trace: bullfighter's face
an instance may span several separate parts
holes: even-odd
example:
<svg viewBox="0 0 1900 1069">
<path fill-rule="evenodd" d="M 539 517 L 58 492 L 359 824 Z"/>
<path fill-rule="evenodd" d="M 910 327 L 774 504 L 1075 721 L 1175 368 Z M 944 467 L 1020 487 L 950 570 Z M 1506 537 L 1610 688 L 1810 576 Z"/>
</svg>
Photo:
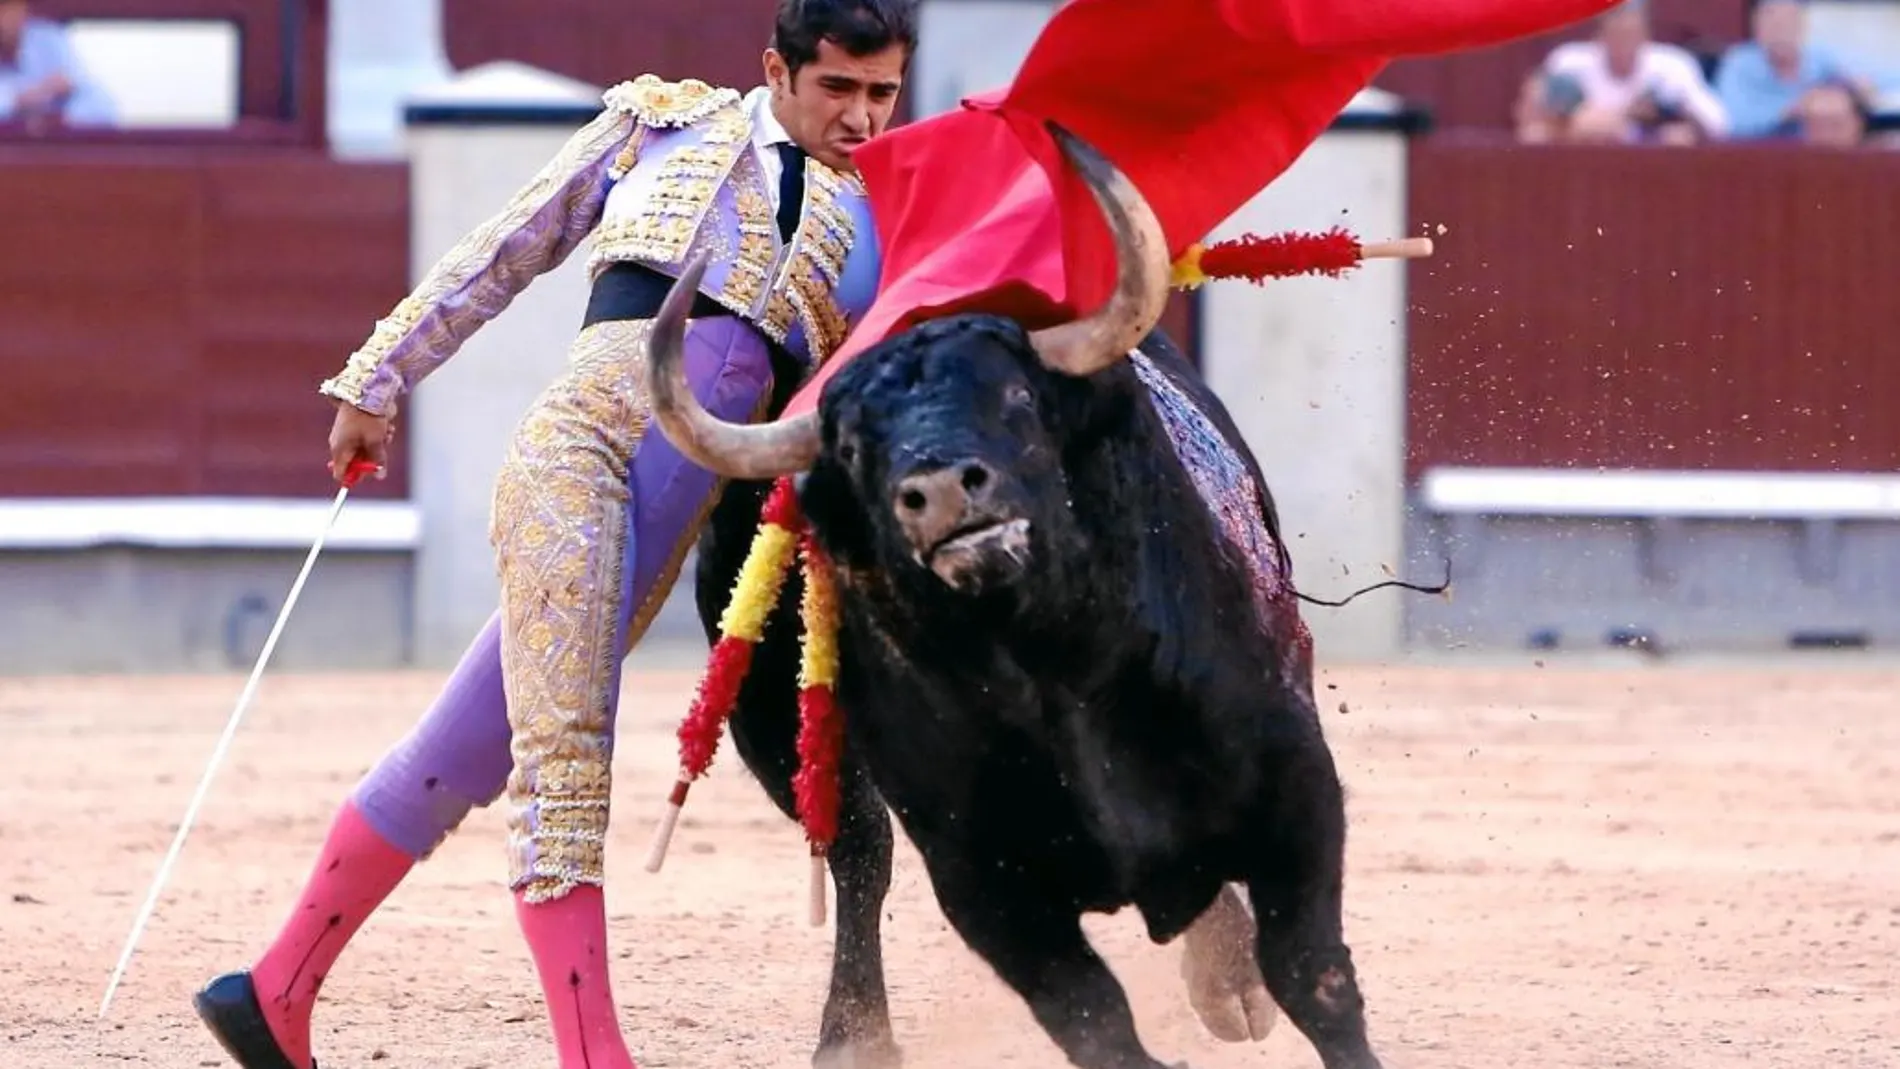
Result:
<svg viewBox="0 0 1900 1069">
<path fill-rule="evenodd" d="M 906 47 L 896 44 L 863 56 L 853 56 L 830 40 L 820 40 L 815 58 L 793 72 L 781 54 L 769 48 L 764 57 L 773 113 L 797 145 L 831 169 L 849 172 L 855 170 L 851 154 L 887 127 L 895 109 L 909 57 Z"/>
<path fill-rule="evenodd" d="M 1063 381 L 1040 364 L 1026 334 L 1011 321 L 985 316 L 959 316 L 926 324 L 896 341 L 872 349 L 847 366 L 826 392 L 822 413 L 822 448 L 802 493 L 808 514 L 841 553 L 841 563 L 932 581 L 960 595 L 978 597 L 1018 587 L 1038 564 L 1038 555 L 1064 552 L 1075 537 L 1061 450 L 1072 399 L 1087 392 L 1080 380 Z"/>
</svg>

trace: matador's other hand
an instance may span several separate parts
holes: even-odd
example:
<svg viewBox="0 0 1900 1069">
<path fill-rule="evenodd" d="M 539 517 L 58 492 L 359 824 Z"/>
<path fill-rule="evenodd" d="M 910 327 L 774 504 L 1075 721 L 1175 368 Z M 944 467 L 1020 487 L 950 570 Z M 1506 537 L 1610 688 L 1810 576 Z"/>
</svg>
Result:
<svg viewBox="0 0 1900 1069">
<path fill-rule="evenodd" d="M 339 403 L 329 438 L 330 466 L 334 478 L 342 483 L 351 464 L 360 459 L 376 464 L 375 479 L 385 478 L 387 469 L 387 446 L 394 436 L 393 419 L 389 416 L 374 415 L 347 403 Z"/>
</svg>

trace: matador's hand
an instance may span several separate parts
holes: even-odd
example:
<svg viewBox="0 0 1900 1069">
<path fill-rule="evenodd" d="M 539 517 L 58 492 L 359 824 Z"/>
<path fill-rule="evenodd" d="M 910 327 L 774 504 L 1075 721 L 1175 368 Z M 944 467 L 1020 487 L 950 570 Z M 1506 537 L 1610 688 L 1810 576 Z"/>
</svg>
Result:
<svg viewBox="0 0 1900 1069">
<path fill-rule="evenodd" d="M 352 463 L 364 458 L 376 465 L 375 479 L 385 478 L 387 468 L 387 446 L 394 436 L 393 417 L 369 413 L 346 403 L 339 403 L 329 438 L 330 462 L 333 477 L 341 483 Z"/>
</svg>

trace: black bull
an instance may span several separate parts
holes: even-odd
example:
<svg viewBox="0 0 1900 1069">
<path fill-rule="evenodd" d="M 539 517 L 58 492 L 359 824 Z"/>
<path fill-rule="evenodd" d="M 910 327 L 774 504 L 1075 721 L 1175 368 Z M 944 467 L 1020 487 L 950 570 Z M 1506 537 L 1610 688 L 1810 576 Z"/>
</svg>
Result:
<svg viewBox="0 0 1900 1069">
<path fill-rule="evenodd" d="M 1088 1068 L 1161 1066 L 1141 1045 L 1122 988 L 1083 935 L 1081 914 L 1135 905 L 1157 943 L 1188 933 L 1191 992 L 1212 1027 L 1210 1002 L 1259 979 L 1331 1069 L 1375 1069 L 1353 965 L 1342 935 L 1344 796 L 1315 705 L 1304 629 L 1290 597 L 1259 610 L 1253 572 L 1221 531 L 1171 445 L 1152 395 L 1124 355 L 1137 344 L 1210 421 L 1259 486 L 1261 518 L 1277 542 L 1277 520 L 1259 468 L 1221 404 L 1153 326 L 1167 291 L 1167 263 L 1158 225 L 1132 188 L 1094 151 L 1057 132 L 1065 150 L 1095 190 L 1121 245 L 1120 282 L 1107 307 L 1087 320 L 1033 334 L 994 316 L 962 316 L 926 323 L 861 354 L 830 383 L 812 417 L 757 428 L 718 424 L 694 402 L 677 368 L 685 302 L 671 298 L 656 330 L 648 377 L 662 429 L 691 457 L 733 479 L 700 545 L 696 602 L 711 639 L 757 524 L 767 477 L 803 469 L 799 503 L 837 572 L 842 613 L 839 704 L 847 723 L 839 835 L 830 855 L 838 917 L 832 976 L 816 1059 L 822 1064 L 895 1064 L 878 924 L 893 857 L 887 803 L 924 859 L 940 909 L 962 938 L 1022 999 L 1072 1063 Z M 792 577 L 755 656 L 730 723 L 738 751 L 782 812 L 794 812 L 798 578 Z M 1272 1010 L 1251 1003 L 1231 1038 L 1262 1037 Z M 1229 951 L 1236 930 L 1252 936 L 1252 962 Z M 1258 930 L 1226 885 L 1244 885 Z M 703 264 L 688 269 L 674 298 L 691 293 Z"/>
</svg>

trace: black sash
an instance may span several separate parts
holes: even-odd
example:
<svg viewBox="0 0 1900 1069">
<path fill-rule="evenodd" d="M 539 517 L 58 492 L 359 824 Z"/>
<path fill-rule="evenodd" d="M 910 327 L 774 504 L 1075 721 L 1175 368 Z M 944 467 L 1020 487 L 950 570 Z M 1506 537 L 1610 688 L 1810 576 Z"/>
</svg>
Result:
<svg viewBox="0 0 1900 1069">
<path fill-rule="evenodd" d="M 581 329 L 603 322 L 653 318 L 674 281 L 643 264 L 619 261 L 604 269 L 594 284 Z M 778 413 L 789 401 L 792 392 L 806 377 L 800 362 L 782 346 L 762 337 L 771 359 L 775 383 L 771 412 Z M 702 293 L 696 294 L 690 317 L 696 319 L 724 316 L 733 318 L 734 313 Z"/>
<path fill-rule="evenodd" d="M 608 266 L 594 282 L 583 320 L 583 329 L 601 322 L 654 318 L 674 281 L 642 263 L 618 262 Z M 696 319 L 735 314 L 703 293 L 698 293 L 688 316 Z"/>
</svg>

